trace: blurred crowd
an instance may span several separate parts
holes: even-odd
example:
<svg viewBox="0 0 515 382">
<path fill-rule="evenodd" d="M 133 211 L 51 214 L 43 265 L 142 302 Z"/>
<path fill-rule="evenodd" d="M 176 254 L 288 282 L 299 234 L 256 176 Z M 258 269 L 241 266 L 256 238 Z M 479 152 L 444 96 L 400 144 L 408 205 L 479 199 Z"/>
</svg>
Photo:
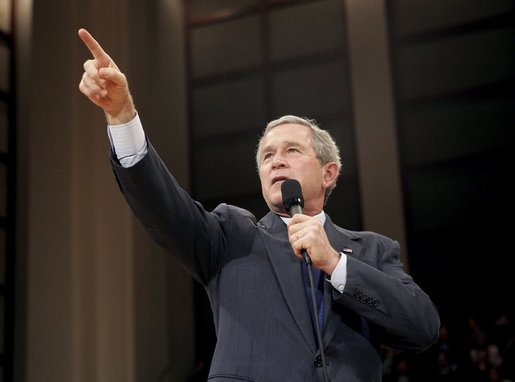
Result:
<svg viewBox="0 0 515 382">
<path fill-rule="evenodd" d="M 470 382 L 514 382 L 515 342 L 513 319 L 508 313 L 502 313 L 482 320 L 470 315 L 460 322 L 451 324 L 447 323 L 443 318 L 438 341 L 426 352 L 418 355 L 406 355 L 387 349 L 383 349 L 383 382 Z"/>
</svg>

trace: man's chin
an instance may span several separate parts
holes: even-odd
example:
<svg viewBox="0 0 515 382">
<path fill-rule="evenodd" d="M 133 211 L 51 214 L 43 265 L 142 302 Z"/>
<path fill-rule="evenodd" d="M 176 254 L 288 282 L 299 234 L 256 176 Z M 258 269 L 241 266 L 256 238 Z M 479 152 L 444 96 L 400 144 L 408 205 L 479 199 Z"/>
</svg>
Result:
<svg viewBox="0 0 515 382">
<path fill-rule="evenodd" d="M 276 203 L 272 204 L 273 203 L 268 203 L 268 208 L 269 206 L 270 210 L 280 215 L 287 216 L 289 216 L 288 212 L 287 212 L 282 203 L 282 199 L 281 202 L 277 204 Z"/>
</svg>

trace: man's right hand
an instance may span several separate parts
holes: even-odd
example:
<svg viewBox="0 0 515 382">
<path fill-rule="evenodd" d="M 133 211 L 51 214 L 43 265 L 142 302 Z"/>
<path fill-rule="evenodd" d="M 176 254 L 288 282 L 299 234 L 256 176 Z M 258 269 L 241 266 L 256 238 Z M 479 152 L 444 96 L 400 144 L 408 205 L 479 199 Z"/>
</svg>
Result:
<svg viewBox="0 0 515 382">
<path fill-rule="evenodd" d="M 112 125 L 126 123 L 133 119 L 137 113 L 130 94 L 126 77 L 119 69 L 115 63 L 85 28 L 78 31 L 79 36 L 92 54 L 93 59 L 87 60 L 84 64 L 84 72 L 79 87 L 80 91 L 85 95 L 96 105 L 103 109 L 106 115 L 108 123 Z"/>
</svg>

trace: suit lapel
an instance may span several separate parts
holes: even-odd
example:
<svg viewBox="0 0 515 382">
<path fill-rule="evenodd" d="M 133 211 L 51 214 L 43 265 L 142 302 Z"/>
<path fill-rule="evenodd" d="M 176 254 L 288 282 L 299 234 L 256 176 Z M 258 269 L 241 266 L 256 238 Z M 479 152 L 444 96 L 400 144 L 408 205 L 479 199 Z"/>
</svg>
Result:
<svg viewBox="0 0 515 382">
<path fill-rule="evenodd" d="M 328 215 L 326 215 L 326 220 L 324 227 L 332 247 L 339 252 L 344 252 L 346 255 L 358 258 L 362 257 L 362 247 L 359 242 L 359 238 L 338 229 L 330 219 Z M 333 301 L 333 295 L 334 289 L 330 283 L 326 281 L 324 292 L 324 307 L 325 325 L 323 338 L 325 347 L 331 342 L 340 322 L 340 319 L 338 315 L 331 312 Z"/>
<path fill-rule="evenodd" d="M 304 288 L 304 282 L 301 270 L 300 260 L 294 254 L 287 237 L 287 228 L 283 221 L 275 213 L 270 212 L 258 224 L 262 229 L 259 231 L 263 239 L 264 244 L 274 272 L 286 304 L 294 319 L 298 327 L 311 351 L 317 347 L 313 333 L 312 325 Z"/>
</svg>

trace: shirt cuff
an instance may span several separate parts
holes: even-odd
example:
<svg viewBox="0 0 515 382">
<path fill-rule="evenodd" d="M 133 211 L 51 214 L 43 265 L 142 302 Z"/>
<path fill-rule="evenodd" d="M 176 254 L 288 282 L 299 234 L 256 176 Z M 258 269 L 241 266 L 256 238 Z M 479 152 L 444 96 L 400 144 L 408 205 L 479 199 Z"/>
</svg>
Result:
<svg viewBox="0 0 515 382">
<path fill-rule="evenodd" d="M 343 293 L 345 287 L 347 274 L 347 255 L 342 253 L 340 259 L 331 276 L 330 281 L 332 285 L 338 292 Z"/>
<path fill-rule="evenodd" d="M 116 156 L 123 167 L 129 167 L 137 163 L 147 152 L 147 144 L 145 135 L 138 113 L 132 120 L 124 124 L 114 125 L 108 125 L 108 134 L 111 145 Z"/>
</svg>

